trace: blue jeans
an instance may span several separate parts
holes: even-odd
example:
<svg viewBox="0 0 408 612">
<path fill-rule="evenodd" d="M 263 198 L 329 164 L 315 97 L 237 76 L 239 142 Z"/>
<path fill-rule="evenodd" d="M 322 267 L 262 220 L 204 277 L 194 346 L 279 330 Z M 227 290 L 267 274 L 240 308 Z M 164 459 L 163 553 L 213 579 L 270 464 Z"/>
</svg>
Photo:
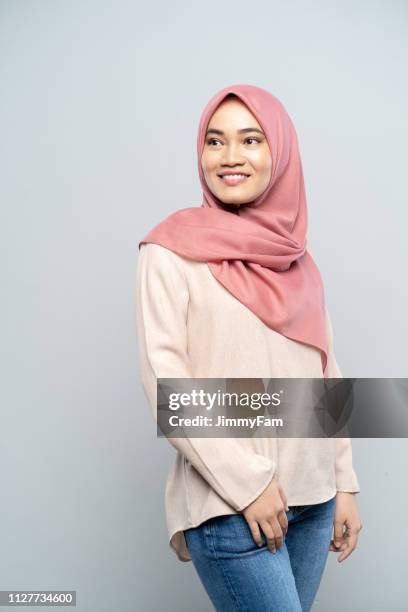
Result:
<svg viewBox="0 0 408 612">
<path fill-rule="evenodd" d="M 288 519 L 288 530 L 282 545 L 275 554 L 268 550 L 265 537 L 261 530 L 263 544 L 259 548 L 254 541 L 249 527 L 242 513 L 214 517 L 195 527 L 184 531 L 187 545 L 195 568 L 204 587 L 216 610 L 222 612 L 305 612 L 310 610 L 319 586 L 328 555 L 334 519 L 335 501 L 335 496 L 328 501 L 312 505 L 292 506 L 286 514 Z"/>
</svg>

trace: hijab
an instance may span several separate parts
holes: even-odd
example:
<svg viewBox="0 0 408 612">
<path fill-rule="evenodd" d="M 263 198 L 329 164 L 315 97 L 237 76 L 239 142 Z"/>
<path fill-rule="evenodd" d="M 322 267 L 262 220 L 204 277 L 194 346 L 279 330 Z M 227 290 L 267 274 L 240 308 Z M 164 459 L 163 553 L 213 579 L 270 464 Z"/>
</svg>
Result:
<svg viewBox="0 0 408 612">
<path fill-rule="evenodd" d="M 194 261 L 206 262 L 212 274 L 231 294 L 254 313 L 265 325 L 288 338 L 317 348 L 321 353 L 323 375 L 327 377 L 328 341 L 326 326 L 324 288 L 319 270 L 306 246 L 308 216 L 303 171 L 295 128 L 282 103 L 267 90 L 253 85 L 243 84 L 226 87 L 215 94 L 205 106 L 200 119 L 197 138 L 198 171 L 203 193 L 202 205 L 176 210 L 152 229 L 139 243 L 156 243 Z M 264 131 L 272 157 L 272 169 L 269 185 L 255 200 L 230 210 L 211 192 L 206 182 L 201 164 L 201 159 L 208 124 L 214 111 L 228 94 L 235 94 L 253 114 Z"/>
</svg>

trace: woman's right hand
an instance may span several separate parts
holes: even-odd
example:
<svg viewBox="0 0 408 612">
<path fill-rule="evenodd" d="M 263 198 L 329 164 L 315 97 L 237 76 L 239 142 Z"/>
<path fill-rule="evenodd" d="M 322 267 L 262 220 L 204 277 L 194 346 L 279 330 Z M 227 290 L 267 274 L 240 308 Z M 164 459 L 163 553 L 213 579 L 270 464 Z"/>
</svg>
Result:
<svg viewBox="0 0 408 612">
<path fill-rule="evenodd" d="M 262 540 L 260 530 L 261 528 L 266 538 L 268 547 L 270 551 L 275 553 L 283 544 L 283 536 L 286 535 L 288 528 L 288 522 L 285 510 L 288 511 L 287 500 L 284 492 L 281 486 L 274 477 L 260 496 L 244 509 L 242 513 L 246 520 L 250 528 L 254 540 L 258 546 L 262 546 Z"/>
</svg>

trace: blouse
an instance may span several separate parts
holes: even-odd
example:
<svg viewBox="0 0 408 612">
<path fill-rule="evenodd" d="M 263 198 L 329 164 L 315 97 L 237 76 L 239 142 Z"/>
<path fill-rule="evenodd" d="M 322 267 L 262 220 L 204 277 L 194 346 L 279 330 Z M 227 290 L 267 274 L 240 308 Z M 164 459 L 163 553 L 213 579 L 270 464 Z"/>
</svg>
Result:
<svg viewBox="0 0 408 612">
<path fill-rule="evenodd" d="M 321 355 L 319 349 L 288 338 L 268 327 L 250 310 L 231 294 L 212 274 L 206 262 L 191 260 L 155 243 L 143 243 L 139 251 L 136 279 L 136 327 L 141 383 L 153 417 L 157 421 L 157 378 L 319 378 L 323 377 Z M 181 561 L 191 561 L 183 531 L 216 516 L 240 513 L 263 492 L 274 476 L 283 488 L 289 506 L 321 503 L 334 497 L 337 491 L 359 493 L 360 487 L 352 462 L 351 440 L 347 438 L 168 438 L 176 452 L 175 460 L 169 471 L 165 491 L 165 506 L 169 545 Z M 333 332 L 330 318 L 326 306 L 326 322 L 329 344 L 327 368 L 329 378 L 342 377 L 333 349 Z"/>
</svg>

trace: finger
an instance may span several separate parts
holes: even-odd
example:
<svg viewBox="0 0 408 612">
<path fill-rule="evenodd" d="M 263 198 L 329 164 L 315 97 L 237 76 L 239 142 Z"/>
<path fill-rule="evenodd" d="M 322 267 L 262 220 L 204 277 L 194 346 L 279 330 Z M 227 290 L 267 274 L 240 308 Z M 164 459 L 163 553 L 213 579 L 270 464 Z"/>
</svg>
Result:
<svg viewBox="0 0 408 612">
<path fill-rule="evenodd" d="M 334 541 L 332 540 L 331 540 L 329 546 L 329 550 L 334 552 L 335 550 L 337 553 L 337 549 L 334 545 Z"/>
<path fill-rule="evenodd" d="M 278 518 L 280 525 L 284 535 L 286 535 L 286 534 L 288 530 L 288 521 L 286 513 L 283 511 L 279 513 Z"/>
<path fill-rule="evenodd" d="M 249 527 L 251 531 L 252 536 L 257 546 L 262 546 L 263 543 L 258 523 L 254 520 L 252 521 L 247 521 Z"/>
<path fill-rule="evenodd" d="M 342 551 L 337 560 L 339 563 L 343 561 L 350 555 L 353 550 L 348 544 L 345 549 Z"/>
<path fill-rule="evenodd" d="M 339 547 L 336 547 L 334 544 L 334 540 L 331 540 L 329 548 L 330 551 L 336 552 L 340 552 L 345 549 L 345 548 L 347 545 L 345 541 L 343 539 Z"/>
<path fill-rule="evenodd" d="M 279 522 L 277 518 L 272 518 L 269 522 L 273 530 L 275 538 L 275 543 L 276 549 L 282 548 L 281 547 L 283 543 L 283 532 Z"/>
<path fill-rule="evenodd" d="M 334 546 L 338 543 L 339 547 L 343 539 L 343 527 L 344 525 L 343 521 L 338 521 L 337 519 L 334 523 L 334 535 L 333 539 L 334 541 Z"/>
<path fill-rule="evenodd" d="M 338 558 L 338 562 L 342 562 L 344 560 L 355 550 L 357 543 L 357 533 L 354 531 L 352 531 L 347 539 L 347 544 L 345 548 L 341 553 Z"/>
<path fill-rule="evenodd" d="M 288 511 L 289 509 L 287 501 L 287 498 L 280 484 L 279 486 L 279 490 L 282 501 L 285 507 L 285 510 Z"/>
<path fill-rule="evenodd" d="M 270 551 L 274 553 L 276 552 L 276 548 L 274 531 L 273 530 L 269 522 L 265 520 L 260 522 L 260 525 L 263 532 L 266 538 L 267 542 L 267 546 Z"/>
</svg>

